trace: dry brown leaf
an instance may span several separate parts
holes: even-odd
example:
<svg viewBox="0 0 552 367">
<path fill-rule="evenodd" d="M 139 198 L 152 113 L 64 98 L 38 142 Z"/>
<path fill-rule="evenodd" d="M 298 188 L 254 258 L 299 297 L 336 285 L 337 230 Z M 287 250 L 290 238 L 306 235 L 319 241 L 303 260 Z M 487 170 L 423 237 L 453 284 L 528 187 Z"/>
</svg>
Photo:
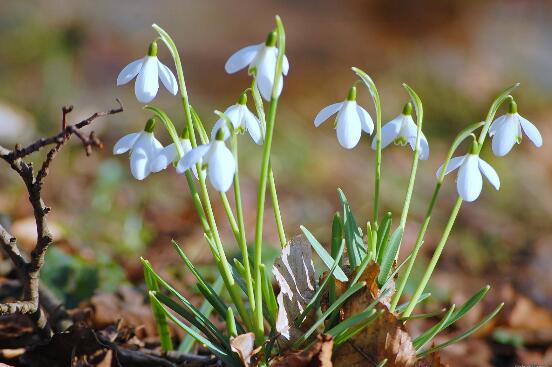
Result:
<svg viewBox="0 0 552 367">
<path fill-rule="evenodd" d="M 375 308 L 382 314 L 370 325 L 335 351 L 333 359 L 336 367 L 358 367 L 374 365 L 384 359 L 388 360 L 386 367 L 403 367 L 414 366 L 416 362 L 416 355 L 411 338 L 401 321 L 392 313 L 388 309 L 390 294 L 386 294 Z M 351 296 L 343 306 L 341 312 L 342 320 L 364 311 L 368 305 L 378 297 L 379 291 L 376 282 L 380 267 L 372 261 L 359 279 L 366 282 L 367 286 Z M 345 287 L 338 287 L 338 292 L 342 291 Z"/>
<path fill-rule="evenodd" d="M 333 342 L 333 338 L 328 335 L 319 335 L 316 343 L 312 347 L 307 350 L 304 350 L 292 352 L 279 356 L 272 360 L 269 364 L 270 367 L 332 367 L 333 365 L 331 360 L 332 356 Z"/>
<path fill-rule="evenodd" d="M 254 350 L 254 344 L 255 338 L 254 333 L 250 332 L 251 333 L 242 334 L 237 336 L 230 339 L 230 344 L 233 352 L 236 352 L 239 356 L 244 365 L 244 366 L 248 367 L 252 366 L 251 361 L 251 357 L 260 349 Z"/>
<path fill-rule="evenodd" d="M 280 292 L 277 297 L 279 309 L 276 325 L 276 329 L 280 334 L 278 340 L 280 347 L 287 347 L 294 341 L 303 334 L 303 329 L 296 328 L 294 325 L 295 318 L 301 314 L 306 306 L 314 295 L 316 290 L 314 266 L 312 260 L 312 250 L 310 245 L 305 236 L 301 235 L 295 237 L 288 242 L 287 246 L 283 248 L 280 257 L 275 260 L 273 267 L 273 273 L 280 287 Z M 306 319 L 301 328 L 308 328 L 313 322 Z"/>
</svg>

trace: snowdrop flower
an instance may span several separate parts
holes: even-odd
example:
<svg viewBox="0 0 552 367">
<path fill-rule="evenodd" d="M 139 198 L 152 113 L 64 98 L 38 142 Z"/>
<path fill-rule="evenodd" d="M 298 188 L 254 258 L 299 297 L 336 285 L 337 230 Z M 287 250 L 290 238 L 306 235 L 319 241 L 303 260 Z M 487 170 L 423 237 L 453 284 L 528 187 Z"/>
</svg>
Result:
<svg viewBox="0 0 552 367">
<path fill-rule="evenodd" d="M 268 36 L 266 42 L 260 44 L 247 46 L 234 53 L 227 61 L 225 65 L 225 69 L 227 73 L 232 74 L 243 69 L 247 66 L 250 74 L 256 73 L 256 83 L 261 95 L 266 101 L 270 101 L 275 78 L 278 50 L 276 46 L 277 36 L 276 32 L 271 32 Z M 283 75 L 287 75 L 289 68 L 289 63 L 287 58 L 284 54 L 282 66 L 282 71 Z M 283 86 L 283 76 L 280 76 L 277 91 L 277 96 L 280 96 Z"/>
<path fill-rule="evenodd" d="M 132 62 L 125 67 L 119 74 L 117 78 L 117 87 L 126 84 L 137 76 L 135 84 L 135 94 L 139 102 L 144 103 L 150 103 L 155 97 L 159 88 L 159 79 L 171 94 L 176 95 L 178 91 L 178 84 L 175 77 L 169 68 L 158 60 L 157 55 L 157 44 L 154 40 L 149 47 L 148 54 L 143 58 Z"/>
<path fill-rule="evenodd" d="M 224 130 L 219 128 L 214 139 L 209 144 L 201 145 L 193 149 L 186 154 L 179 163 L 180 170 L 184 171 L 192 167 L 199 162 L 203 162 L 202 166 L 206 166 L 210 182 L 217 191 L 222 192 L 227 192 L 232 183 L 236 169 L 236 165 L 233 154 L 226 146 L 224 142 L 225 137 Z"/>
<path fill-rule="evenodd" d="M 509 106 L 509 110 L 507 114 L 496 119 L 492 124 L 489 130 L 489 136 L 492 137 L 492 147 L 493 153 L 497 156 L 503 156 L 510 152 L 515 143 L 520 143 L 522 139 L 522 130 L 534 144 L 534 145 L 538 147 L 542 146 L 542 136 L 536 127 L 529 121 L 518 114 L 516 101 L 511 100 Z"/>
<path fill-rule="evenodd" d="M 445 175 L 459 168 L 459 171 L 457 181 L 457 190 L 460 197 L 467 202 L 472 202 L 478 198 L 482 190 L 482 174 L 487 178 L 490 183 L 494 186 L 497 191 L 500 187 L 500 180 L 495 170 L 475 153 L 475 143 L 470 151 L 466 156 L 455 157 L 450 160 L 446 170 Z M 439 177 L 442 170 L 442 165 L 437 172 L 437 177 Z"/>
<path fill-rule="evenodd" d="M 382 149 L 386 147 L 393 142 L 398 145 L 404 146 L 408 143 L 414 152 L 416 147 L 417 127 L 412 117 L 412 105 L 409 101 L 404 107 L 402 113 L 384 125 L 381 131 L 381 145 Z M 429 146 L 425 135 L 421 131 L 420 142 L 420 149 L 419 158 L 422 160 L 427 160 L 429 156 Z M 376 139 L 374 138 L 372 142 L 372 149 L 376 150 Z"/>
<path fill-rule="evenodd" d="M 154 136 L 153 132 L 155 124 L 155 120 L 152 118 L 147 121 L 144 131 L 128 134 L 121 138 L 115 145 L 112 152 L 117 155 L 130 151 L 130 162 L 131 172 L 134 178 L 141 180 L 147 177 L 150 173 L 155 172 L 152 168 L 152 163 L 163 148 L 161 144 Z"/>
<path fill-rule="evenodd" d="M 174 142 L 160 150 L 156 158 L 153 160 L 151 168 L 152 168 L 152 172 L 158 172 L 167 168 L 170 164 L 178 161 L 179 156 L 177 147 Z M 179 139 L 179 145 L 183 156 L 187 153 L 192 150 L 192 147 L 187 128 L 185 128 Z M 180 169 L 180 165 L 177 163 L 176 171 L 181 174 L 183 174 L 185 170 Z M 195 165 L 192 168 L 195 177 L 198 178 L 197 171 Z M 206 173 L 204 170 L 204 176 Z"/>
<path fill-rule="evenodd" d="M 336 123 L 337 137 L 341 146 L 347 149 L 353 149 L 358 143 L 361 136 L 361 131 L 365 131 L 369 135 L 373 133 L 374 125 L 372 119 L 366 110 L 357 104 L 356 99 L 356 87 L 351 87 L 349 91 L 347 99 L 343 102 L 333 104 L 326 107 L 319 112 L 315 118 L 314 125 L 317 127 L 337 112 Z"/>
<path fill-rule="evenodd" d="M 234 129 L 241 132 L 248 131 L 251 137 L 256 144 L 261 145 L 263 141 L 263 133 L 260 122 L 256 116 L 246 107 L 247 97 L 245 93 L 240 96 L 238 103 L 227 108 L 224 113 L 231 122 Z M 224 130 L 225 140 L 231 135 L 227 128 L 225 119 L 221 118 L 216 123 L 213 128 L 211 135 L 211 140 L 214 140 L 217 132 L 221 127 Z"/>
</svg>

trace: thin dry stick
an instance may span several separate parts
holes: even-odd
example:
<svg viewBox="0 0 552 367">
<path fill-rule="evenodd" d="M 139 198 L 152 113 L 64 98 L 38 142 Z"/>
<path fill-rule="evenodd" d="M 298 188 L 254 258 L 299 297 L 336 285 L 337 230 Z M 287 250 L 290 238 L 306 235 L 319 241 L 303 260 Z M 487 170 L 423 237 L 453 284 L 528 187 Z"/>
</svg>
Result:
<svg viewBox="0 0 552 367">
<path fill-rule="evenodd" d="M 117 100 L 120 107 L 103 112 L 97 112 L 86 119 L 74 124 L 67 125 L 67 115 L 73 110 L 72 106 L 62 108 L 62 128 L 59 133 L 47 138 L 42 138 L 23 148 L 18 145 L 12 151 L 0 145 L 0 158 L 6 162 L 22 179 L 29 195 L 29 201 L 33 209 L 37 233 L 37 242 L 28 259 L 19 249 L 16 239 L 0 224 L 0 244 L 11 260 L 20 279 L 23 290 L 22 300 L 16 302 L 6 303 L 0 303 L 0 315 L 13 314 L 27 314 L 31 317 L 41 335 L 47 337 L 51 336 L 51 330 L 47 320 L 39 304 L 39 276 L 47 249 L 52 242 L 52 235 L 48 227 L 46 218 L 51 209 L 45 205 L 41 197 L 41 192 L 44 181 L 49 172 L 49 167 L 59 151 L 73 135 L 77 136 L 81 141 L 88 156 L 94 148 L 101 148 L 102 144 L 95 136 L 93 132 L 86 136 L 82 134 L 79 130 L 89 125 L 98 118 L 122 112 L 123 108 L 121 102 Z M 46 147 L 53 145 L 48 152 L 38 171 L 35 176 L 32 163 L 24 161 L 25 157 Z"/>
</svg>

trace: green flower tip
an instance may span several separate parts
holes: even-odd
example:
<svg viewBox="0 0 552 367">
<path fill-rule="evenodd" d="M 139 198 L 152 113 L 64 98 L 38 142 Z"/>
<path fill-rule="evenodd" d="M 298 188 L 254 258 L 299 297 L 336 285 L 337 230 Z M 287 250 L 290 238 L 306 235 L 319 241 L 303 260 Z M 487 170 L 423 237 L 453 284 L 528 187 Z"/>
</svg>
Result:
<svg viewBox="0 0 552 367">
<path fill-rule="evenodd" d="M 242 93 L 239 98 L 238 103 L 241 105 L 246 105 L 247 103 L 247 95 L 246 93 Z"/>
<path fill-rule="evenodd" d="M 183 139 L 189 139 L 190 136 L 188 128 L 185 126 L 182 131 L 181 135 L 179 136 Z"/>
<path fill-rule="evenodd" d="M 146 132 L 151 133 L 154 131 L 156 120 L 155 122 L 155 118 L 150 118 L 146 123 L 144 130 Z"/>
<path fill-rule="evenodd" d="M 276 45 L 277 39 L 277 33 L 274 31 L 273 31 L 268 34 L 265 44 L 268 47 L 273 47 Z"/>
<path fill-rule="evenodd" d="M 512 98 L 509 103 L 508 112 L 508 113 L 513 114 L 517 113 L 518 109 L 517 108 L 517 104 Z"/>
<path fill-rule="evenodd" d="M 216 139 L 218 141 L 223 141 L 224 139 L 224 128 L 222 127 L 220 128 L 219 128 L 216 134 L 215 140 Z"/>
<path fill-rule="evenodd" d="M 479 145 L 477 141 L 477 139 L 474 134 L 471 134 L 471 135 L 473 139 L 472 145 L 470 147 L 469 154 L 476 155 L 479 153 L 480 149 L 479 150 Z"/>
<path fill-rule="evenodd" d="M 357 94 L 357 90 L 355 86 L 352 86 L 349 90 L 347 98 L 348 101 L 355 101 L 356 99 Z"/>
<path fill-rule="evenodd" d="M 402 114 L 407 116 L 412 114 L 413 110 L 413 107 L 411 102 L 409 102 L 405 104 L 403 108 Z"/>
<path fill-rule="evenodd" d="M 148 50 L 148 56 L 157 56 L 158 46 L 157 48 L 157 43 L 158 42 L 154 41 L 150 43 Z"/>
</svg>

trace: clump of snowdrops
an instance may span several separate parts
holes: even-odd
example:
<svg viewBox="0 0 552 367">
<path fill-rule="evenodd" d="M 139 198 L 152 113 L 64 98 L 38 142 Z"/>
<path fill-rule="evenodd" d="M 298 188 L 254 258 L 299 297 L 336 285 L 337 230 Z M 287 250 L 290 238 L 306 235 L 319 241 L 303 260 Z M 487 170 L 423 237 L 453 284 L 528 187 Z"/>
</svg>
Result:
<svg viewBox="0 0 552 367">
<path fill-rule="evenodd" d="M 343 210 L 333 217 L 329 253 L 306 228 L 301 227 L 303 235 L 288 242 L 280 213 L 275 178 L 270 158 L 279 98 L 290 66 L 285 53 L 285 32 L 280 18 L 276 16 L 276 25 L 264 42 L 242 48 L 231 56 L 224 67 L 229 74 L 246 69 L 252 81 L 236 99 L 236 104 L 215 113 L 217 119 L 210 133 L 190 101 L 178 50 L 168 33 L 154 23 L 158 36 L 150 45 L 146 56 L 129 64 L 118 74 L 117 85 L 124 85 L 135 78 L 135 95 L 141 103 L 150 103 L 158 93 L 159 80 L 172 95 L 180 94 L 184 115 L 184 124 L 178 128 L 164 111 L 151 105 L 143 107 L 152 115 L 142 131 L 123 136 L 115 145 L 114 154 L 130 153 L 131 174 L 140 181 L 152 173 L 174 168 L 184 176 L 220 276 L 213 284 L 209 283 L 177 243 L 172 243 L 196 281 L 205 302 L 198 308 L 158 275 L 147 260 L 143 259 L 149 294 L 164 350 L 173 349 L 167 325 L 168 318 L 188 333 L 178 349 L 189 352 L 197 341 L 228 365 L 277 365 L 289 353 L 311 347 L 325 335 L 334 351 L 363 333 L 383 317 L 397 323 L 394 327 L 404 333 L 404 323 L 413 318 L 441 315 L 441 320 L 431 328 L 402 344 L 403 351 L 372 355 L 371 365 L 408 365 L 472 334 L 501 310 L 501 304 L 472 328 L 441 344 L 430 343 L 437 334 L 457 321 L 484 297 L 490 287 L 484 287 L 458 308 L 453 305 L 444 312 L 425 316 L 414 314 L 416 306 L 431 295 L 424 292 L 442 253 L 463 203 L 475 201 L 481 194 L 484 178 L 498 191 L 500 184 L 498 173 L 479 156 L 487 139 L 492 139 L 492 150 L 496 156 L 505 156 L 525 135 L 538 147 L 543 143 L 538 129 L 517 112 L 517 105 L 511 94 L 517 84 L 506 89 L 496 97 L 483 121 L 466 126 L 454 140 L 439 170 L 434 191 L 412 250 L 404 260 L 398 258 L 407 219 L 419 161 L 429 158 L 429 144 L 423 132 L 423 105 L 415 91 L 404 83 L 407 101 L 398 116 L 382 126 L 382 108 L 378 91 L 372 79 L 360 68 L 352 68 L 355 78 L 344 100 L 325 107 L 315 116 L 314 125 L 319 126 L 336 114 L 334 126 L 339 144 L 349 150 L 358 145 L 363 134 L 371 137 L 375 160 L 373 214 L 369 221 L 355 219 L 344 192 L 337 190 Z M 393 229 L 391 212 L 380 216 L 380 200 L 382 151 L 393 144 L 412 148 L 412 163 L 404 204 L 397 227 Z M 458 195 L 442 235 L 422 276 L 411 295 L 403 294 L 418 255 L 445 177 L 456 170 Z M 239 165 L 239 141 L 249 137 L 257 144 L 262 158 L 258 181 L 256 214 L 255 233 L 246 235 L 241 195 Z M 267 191 L 270 195 L 282 253 L 271 270 L 262 263 L 264 214 Z M 228 259 L 219 226 L 212 209 L 212 195 L 221 201 L 241 254 L 240 258 Z M 373 104 L 374 120 L 357 99 L 357 88 L 367 88 Z M 158 59 L 158 44 L 165 44 L 173 59 L 176 75 Z M 158 121 L 167 130 L 173 142 L 164 147 L 153 135 Z M 311 255 L 313 249 L 327 268 L 322 276 L 316 277 Z M 343 311 L 354 296 L 361 309 L 353 315 Z M 372 302 L 363 304 L 357 296 L 369 288 Z M 227 326 L 221 330 L 212 322 L 217 317 Z M 504 103 L 508 113 L 494 119 Z M 234 204 L 225 195 L 232 188 Z M 279 295 L 273 286 L 273 279 L 279 285 Z M 347 357 L 333 363 L 342 366 Z M 370 279 L 366 274 L 375 270 L 375 276 Z"/>
</svg>

